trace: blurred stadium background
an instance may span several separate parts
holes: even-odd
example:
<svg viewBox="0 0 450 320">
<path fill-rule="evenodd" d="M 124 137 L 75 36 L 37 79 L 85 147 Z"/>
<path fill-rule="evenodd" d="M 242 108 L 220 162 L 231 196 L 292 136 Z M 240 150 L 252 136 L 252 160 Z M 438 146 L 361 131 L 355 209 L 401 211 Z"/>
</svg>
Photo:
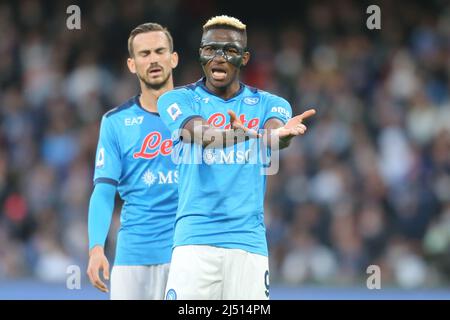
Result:
<svg viewBox="0 0 450 320">
<path fill-rule="evenodd" d="M 138 24 L 152 20 L 167 26 L 174 36 L 175 47 L 181 58 L 175 73 L 175 84 L 182 85 L 196 80 L 202 75 L 197 56 L 202 24 L 212 15 L 232 14 L 247 24 L 252 63 L 243 71 L 243 82 L 288 98 L 297 114 L 309 107 L 315 107 L 319 113 L 309 123 L 309 132 L 282 152 L 281 169 L 278 175 L 269 178 L 266 200 L 266 218 L 270 255 L 272 299 L 368 299 L 387 298 L 450 299 L 450 5 L 448 1 L 376 1 L 381 9 L 381 30 L 368 30 L 366 25 L 368 1 L 277 1 L 269 5 L 228 1 L 137 0 L 123 1 L 52 1 L 20 0 L 0 2 L 0 299 L 103 299 L 108 298 L 91 287 L 85 276 L 87 260 L 87 208 L 92 186 L 94 159 L 100 119 L 103 113 L 138 92 L 137 80 L 126 69 L 128 33 Z M 67 290 L 67 265 L 79 265 L 82 272 L 82 290 Z M 382 290 L 368 290 L 366 269 L 371 263 L 381 267 Z M 81 7 L 81 30 L 68 30 L 66 7 L 75 3 Z M 117 209 L 106 250 L 112 263 L 114 255 L 115 235 L 119 222 Z"/>
</svg>

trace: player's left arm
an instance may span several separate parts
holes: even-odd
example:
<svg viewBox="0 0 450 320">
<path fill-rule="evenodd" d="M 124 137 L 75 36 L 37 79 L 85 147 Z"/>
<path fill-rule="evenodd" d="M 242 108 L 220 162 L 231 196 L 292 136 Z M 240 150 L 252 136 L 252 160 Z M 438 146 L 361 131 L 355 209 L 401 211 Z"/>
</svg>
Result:
<svg viewBox="0 0 450 320">
<path fill-rule="evenodd" d="M 309 109 L 301 114 L 294 117 L 289 120 L 285 123 L 279 119 L 274 117 L 266 121 L 264 126 L 265 132 L 265 138 L 268 145 L 272 148 L 276 148 L 281 149 L 285 148 L 289 146 L 291 140 L 296 136 L 302 135 L 306 133 L 307 128 L 305 124 L 304 125 L 304 120 L 314 115 L 317 112 L 313 109 Z"/>
</svg>

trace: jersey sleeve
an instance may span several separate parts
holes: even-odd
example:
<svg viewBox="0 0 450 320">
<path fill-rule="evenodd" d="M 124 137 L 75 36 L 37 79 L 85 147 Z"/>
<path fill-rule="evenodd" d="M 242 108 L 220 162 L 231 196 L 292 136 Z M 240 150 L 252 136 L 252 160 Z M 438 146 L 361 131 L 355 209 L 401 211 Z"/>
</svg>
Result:
<svg viewBox="0 0 450 320">
<path fill-rule="evenodd" d="M 176 141 L 179 139 L 181 130 L 188 121 L 195 117 L 201 117 L 201 115 L 194 111 L 193 104 L 193 97 L 185 90 L 173 90 L 164 94 L 159 98 L 157 103 L 158 111 L 163 122 L 169 129 L 172 135 L 172 140 Z"/>
<path fill-rule="evenodd" d="M 105 243 L 110 227 L 113 214 L 116 189 L 116 187 L 108 184 L 100 183 L 96 185 L 90 199 L 88 215 L 88 227 L 89 249 L 91 249 L 97 245 L 104 247 Z"/>
<path fill-rule="evenodd" d="M 105 116 L 103 116 L 101 124 L 99 138 L 96 155 L 94 177 L 94 185 L 100 182 L 109 183 L 113 185 L 117 185 L 120 178 L 122 169 L 120 147 L 117 137 L 117 134 L 113 128 L 111 119 Z"/>
<path fill-rule="evenodd" d="M 289 102 L 283 98 L 274 95 L 270 95 L 267 100 L 266 105 L 266 111 L 263 123 L 263 128 L 266 123 L 269 119 L 275 118 L 281 120 L 285 125 L 292 116 L 292 110 L 291 106 Z"/>
</svg>

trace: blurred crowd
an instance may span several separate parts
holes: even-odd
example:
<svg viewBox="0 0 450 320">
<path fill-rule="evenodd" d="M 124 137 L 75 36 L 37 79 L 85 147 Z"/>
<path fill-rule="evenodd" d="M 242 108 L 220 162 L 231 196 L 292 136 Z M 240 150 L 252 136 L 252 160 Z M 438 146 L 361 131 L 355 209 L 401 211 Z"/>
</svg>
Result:
<svg viewBox="0 0 450 320">
<path fill-rule="evenodd" d="M 245 83 L 281 95 L 291 102 L 295 115 L 313 106 L 319 113 L 309 121 L 307 135 L 293 140 L 289 148 L 281 152 L 280 172 L 268 179 L 265 214 L 270 252 L 271 282 L 293 285 L 306 284 L 365 285 L 368 265 L 379 265 L 383 284 L 410 288 L 449 285 L 450 278 L 450 5 L 444 1 L 381 1 L 381 30 L 368 30 L 366 24 L 368 3 L 346 0 L 293 3 L 278 6 L 242 7 L 227 1 L 174 0 L 156 1 L 78 1 L 81 11 L 81 30 L 68 30 L 66 25 L 68 1 L 21 0 L 0 3 L 0 280 L 34 277 L 47 281 L 65 281 L 67 265 L 75 264 L 85 269 L 87 261 L 87 210 L 91 190 L 99 123 L 103 113 L 138 93 L 138 81 L 126 68 L 128 34 L 137 24 L 152 21 L 166 25 L 173 35 L 180 62 L 175 72 L 176 86 L 194 82 L 202 76 L 197 57 L 202 25 L 209 17 L 219 14 L 232 14 L 247 24 L 251 62 L 243 71 L 242 78 Z M 120 199 L 117 206 L 107 246 L 108 255 L 113 261 L 116 231 L 119 225 Z"/>
</svg>

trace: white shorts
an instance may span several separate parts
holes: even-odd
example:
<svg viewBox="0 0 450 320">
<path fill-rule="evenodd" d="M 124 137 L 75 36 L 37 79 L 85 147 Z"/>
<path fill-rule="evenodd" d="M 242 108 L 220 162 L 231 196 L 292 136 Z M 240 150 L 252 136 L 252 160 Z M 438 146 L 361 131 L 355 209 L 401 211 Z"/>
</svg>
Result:
<svg viewBox="0 0 450 320">
<path fill-rule="evenodd" d="M 188 245 L 176 247 L 173 251 L 170 271 L 166 289 L 166 300 L 173 300 L 251 300 L 269 300 L 269 279 L 268 258 L 264 256 L 247 252 L 240 249 L 229 249 L 203 245 Z"/>
<path fill-rule="evenodd" d="M 164 299 L 164 292 L 167 281 L 169 271 L 170 263 L 166 264 L 143 266 L 113 266 L 111 274 L 111 300 L 160 300 Z"/>
</svg>

